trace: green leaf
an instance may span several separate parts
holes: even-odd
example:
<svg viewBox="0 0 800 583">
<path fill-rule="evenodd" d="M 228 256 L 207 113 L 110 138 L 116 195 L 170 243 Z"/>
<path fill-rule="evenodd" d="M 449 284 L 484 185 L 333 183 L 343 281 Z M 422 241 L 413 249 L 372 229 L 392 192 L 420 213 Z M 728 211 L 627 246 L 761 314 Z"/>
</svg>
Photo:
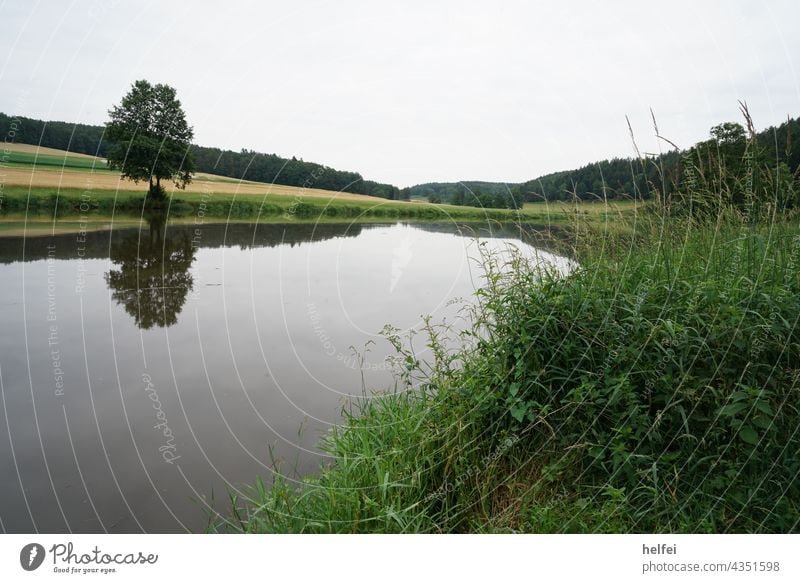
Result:
<svg viewBox="0 0 800 583">
<path fill-rule="evenodd" d="M 731 394 L 731 400 L 735 402 L 737 402 L 746 399 L 750 396 L 747 392 L 743 390 L 738 390 L 740 391 L 736 391 Z"/>
<path fill-rule="evenodd" d="M 739 432 L 739 437 L 746 443 L 752 445 L 756 445 L 758 442 L 758 433 L 750 426 L 744 426 Z"/>
<path fill-rule="evenodd" d="M 769 416 L 773 416 L 774 412 L 771 407 L 768 401 L 760 399 L 755 402 L 755 408 Z"/>
<path fill-rule="evenodd" d="M 720 409 L 719 414 L 720 416 L 731 417 L 749 408 L 749 404 L 742 402 L 735 402 L 737 403 L 732 403 L 725 406 Z"/>
<path fill-rule="evenodd" d="M 761 429 L 768 430 L 773 428 L 773 422 L 771 418 L 763 416 L 756 416 L 751 419 L 753 425 Z"/>
<path fill-rule="evenodd" d="M 510 411 L 512 416 L 519 422 L 523 420 L 525 416 L 527 408 L 524 404 L 519 404 L 521 405 L 516 405 L 512 407 Z"/>
</svg>

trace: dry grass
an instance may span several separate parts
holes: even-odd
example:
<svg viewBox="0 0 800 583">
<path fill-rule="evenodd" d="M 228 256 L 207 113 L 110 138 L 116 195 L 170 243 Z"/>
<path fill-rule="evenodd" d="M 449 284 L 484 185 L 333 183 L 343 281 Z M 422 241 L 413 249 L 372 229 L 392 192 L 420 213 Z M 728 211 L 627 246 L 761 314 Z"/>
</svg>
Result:
<svg viewBox="0 0 800 583">
<path fill-rule="evenodd" d="M 0 182 L 7 186 L 15 186 L 57 188 L 74 188 L 88 190 L 99 190 L 122 191 L 141 190 L 143 194 L 147 189 L 146 184 L 133 182 L 123 178 L 117 173 L 105 169 L 89 170 L 71 168 L 37 167 L 23 167 L 14 167 L 0 168 Z M 292 197 L 297 196 L 326 199 L 381 202 L 387 202 L 381 198 L 350 193 L 237 180 L 225 177 L 201 173 L 197 173 L 194 179 L 184 191 L 176 189 L 171 183 L 164 184 L 169 192 L 181 194 L 199 194 L 220 193 L 250 196 L 279 195 Z M 49 150 L 59 155 L 68 154 L 62 151 Z"/>
</svg>

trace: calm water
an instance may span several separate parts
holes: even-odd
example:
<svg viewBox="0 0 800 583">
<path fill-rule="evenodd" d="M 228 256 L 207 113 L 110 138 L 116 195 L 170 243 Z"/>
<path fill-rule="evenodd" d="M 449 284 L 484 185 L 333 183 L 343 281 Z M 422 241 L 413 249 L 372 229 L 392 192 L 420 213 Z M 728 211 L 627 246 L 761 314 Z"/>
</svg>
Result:
<svg viewBox="0 0 800 583">
<path fill-rule="evenodd" d="M 171 532 L 204 529 L 207 508 L 225 509 L 225 495 L 260 476 L 269 482 L 274 457 L 281 461 L 283 470 L 297 476 L 316 471 L 326 458 L 314 448 L 321 434 L 340 421 L 340 409 L 350 395 L 362 395 L 362 380 L 371 391 L 391 387 L 391 348 L 379 333 L 387 322 L 404 331 L 420 327 L 422 314 L 452 321 L 458 314 L 453 298 L 468 298 L 481 282 L 477 245 L 471 233 L 450 225 L 246 225 L 166 226 L 155 221 L 141 229 L 50 237 L 0 239 L 0 522 L 7 532 Z M 480 233 L 489 248 L 501 250 L 513 244 L 528 254 L 565 266 L 565 261 L 520 242 L 518 232 Z"/>
</svg>

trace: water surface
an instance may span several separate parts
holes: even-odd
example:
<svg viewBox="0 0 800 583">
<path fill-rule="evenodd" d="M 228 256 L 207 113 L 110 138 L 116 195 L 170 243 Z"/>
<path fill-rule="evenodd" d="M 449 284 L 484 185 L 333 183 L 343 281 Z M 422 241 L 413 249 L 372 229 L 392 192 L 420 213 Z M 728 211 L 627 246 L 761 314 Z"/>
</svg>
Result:
<svg viewBox="0 0 800 583">
<path fill-rule="evenodd" d="M 174 532 L 204 529 L 204 508 L 224 509 L 226 495 L 261 476 L 268 483 L 276 460 L 294 477 L 316 471 L 326 459 L 315 447 L 321 435 L 340 420 L 340 410 L 349 397 L 392 387 L 391 348 L 379 332 L 389 323 L 404 332 L 420 328 L 422 315 L 453 322 L 459 314 L 455 298 L 469 298 L 481 281 L 478 244 L 471 231 L 451 225 L 166 225 L 156 219 L 142 228 L 30 238 L 0 238 L 0 488 L 0 522 L 7 532 Z M 565 261 L 521 242 L 519 230 L 480 232 L 485 248 L 501 250 L 513 244 L 529 255 L 564 266 Z M 423 340 L 417 350 L 426 357 Z"/>
</svg>

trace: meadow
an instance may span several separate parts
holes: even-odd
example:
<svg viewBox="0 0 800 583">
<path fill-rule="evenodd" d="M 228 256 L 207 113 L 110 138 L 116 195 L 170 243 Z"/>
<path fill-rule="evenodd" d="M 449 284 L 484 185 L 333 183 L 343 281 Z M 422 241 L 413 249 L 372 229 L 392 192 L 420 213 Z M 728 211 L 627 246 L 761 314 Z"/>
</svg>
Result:
<svg viewBox="0 0 800 583">
<path fill-rule="evenodd" d="M 566 224 L 579 215 L 591 223 L 622 222 L 617 219 L 630 218 L 645 206 L 628 201 L 561 203 L 528 203 L 519 211 L 427 203 L 420 201 L 396 201 L 365 195 L 237 180 L 199 172 L 185 190 L 169 188 L 170 199 L 160 207 L 174 219 L 201 218 L 206 221 L 250 220 L 270 222 L 293 221 L 363 221 L 368 222 L 392 220 L 482 222 L 490 221 L 546 224 Z M 7 144 L 0 166 L 0 224 L 0 235 L 20 232 L 18 226 L 13 228 L 8 223 L 28 222 L 27 233 L 68 231 L 80 216 L 96 224 L 107 224 L 110 219 L 134 221 L 145 209 L 145 186 L 121 178 L 118 172 L 107 169 L 105 160 L 85 155 L 20 144 Z"/>
</svg>

